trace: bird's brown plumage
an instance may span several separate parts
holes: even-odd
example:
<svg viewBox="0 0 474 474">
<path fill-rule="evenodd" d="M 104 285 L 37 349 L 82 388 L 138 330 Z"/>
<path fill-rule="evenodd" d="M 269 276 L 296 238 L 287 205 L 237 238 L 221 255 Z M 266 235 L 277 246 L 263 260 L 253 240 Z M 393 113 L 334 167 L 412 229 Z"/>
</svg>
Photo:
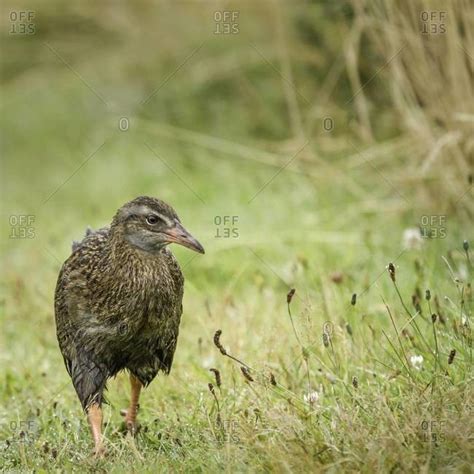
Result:
<svg viewBox="0 0 474 474">
<path fill-rule="evenodd" d="M 100 405 L 107 379 L 123 369 L 127 369 L 144 385 L 148 385 L 160 371 L 170 372 L 176 346 L 182 310 L 183 286 L 184 280 L 178 262 L 164 244 L 177 241 L 168 236 L 178 228 L 180 238 L 186 245 L 202 253 L 203 249 L 182 227 L 176 214 L 170 206 L 154 198 L 140 197 L 123 206 L 116 214 L 110 227 L 93 232 L 89 231 L 81 243 L 75 243 L 73 252 L 64 264 L 60 272 L 55 293 L 55 310 L 58 341 L 67 369 L 82 405 L 86 409 L 92 402 Z M 156 219 L 149 218 L 150 213 L 154 214 Z"/>
</svg>

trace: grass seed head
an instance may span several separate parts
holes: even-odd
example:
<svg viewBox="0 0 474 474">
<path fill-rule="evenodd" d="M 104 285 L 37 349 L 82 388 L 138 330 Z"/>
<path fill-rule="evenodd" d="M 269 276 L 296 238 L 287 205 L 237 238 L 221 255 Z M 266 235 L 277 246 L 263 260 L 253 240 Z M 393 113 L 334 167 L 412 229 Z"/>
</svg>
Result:
<svg viewBox="0 0 474 474">
<path fill-rule="evenodd" d="M 327 332 L 323 332 L 322 339 L 323 337 L 323 343 L 325 347 L 329 347 L 329 334 Z"/>
<path fill-rule="evenodd" d="M 215 379 L 215 380 L 217 387 L 220 387 L 221 385 L 221 376 L 219 370 L 214 368 L 210 368 L 209 370 L 214 373 Z"/>
<path fill-rule="evenodd" d="M 412 303 L 416 311 L 421 314 L 422 312 L 422 311 L 420 303 L 420 299 L 418 295 L 419 294 L 413 294 L 412 297 Z"/>
<path fill-rule="evenodd" d="M 276 386 L 277 384 L 275 377 L 273 374 L 273 373 L 270 372 L 270 381 L 271 385 Z"/>
<path fill-rule="evenodd" d="M 353 387 L 357 389 L 358 387 L 358 380 L 356 376 L 353 376 L 352 381 L 352 383 Z"/>
<path fill-rule="evenodd" d="M 394 283 L 396 280 L 396 272 L 394 264 L 390 262 L 388 266 L 388 271 L 391 279 Z"/>
<path fill-rule="evenodd" d="M 431 293 L 429 289 L 428 288 L 425 292 L 425 299 L 428 301 L 432 300 L 431 299 Z"/>
<path fill-rule="evenodd" d="M 355 292 L 352 296 L 351 301 L 351 305 L 354 306 L 355 306 L 357 299 L 357 295 Z"/>
<path fill-rule="evenodd" d="M 287 304 L 290 304 L 294 295 L 296 291 L 294 288 L 290 290 L 287 295 Z"/>
<path fill-rule="evenodd" d="M 214 386 L 212 383 L 208 383 L 208 388 L 210 392 L 214 395 L 215 395 Z"/>
<path fill-rule="evenodd" d="M 250 382 L 254 382 L 254 380 L 250 374 L 248 369 L 246 367 L 242 366 L 241 367 L 241 371 L 245 378 Z"/>
<path fill-rule="evenodd" d="M 432 323 L 435 323 L 437 319 L 437 317 L 436 313 L 434 313 L 431 315 Z"/>
<path fill-rule="evenodd" d="M 469 249 L 469 242 L 466 240 L 464 240 L 463 243 L 463 249 L 467 252 Z"/>
<path fill-rule="evenodd" d="M 215 345 L 220 351 L 223 355 L 227 355 L 227 352 L 220 342 L 220 337 L 222 333 L 222 329 L 221 331 L 220 329 L 216 331 L 214 337 L 214 343 Z"/>
<path fill-rule="evenodd" d="M 454 348 L 450 353 L 448 359 L 448 363 L 450 366 L 453 362 L 456 354 L 456 350 Z"/>
</svg>

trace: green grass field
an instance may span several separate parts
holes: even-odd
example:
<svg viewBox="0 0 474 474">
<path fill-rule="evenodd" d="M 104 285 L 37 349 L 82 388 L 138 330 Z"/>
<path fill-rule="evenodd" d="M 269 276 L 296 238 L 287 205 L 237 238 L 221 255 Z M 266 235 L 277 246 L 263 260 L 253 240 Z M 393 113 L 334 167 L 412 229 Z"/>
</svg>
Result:
<svg viewBox="0 0 474 474">
<path fill-rule="evenodd" d="M 54 10 L 54 2 L 40 2 L 35 8 L 36 35 L 9 35 L 9 13 L 26 9 L 13 3 L 3 8 L 2 107 L 2 242 L 0 467 L 6 471 L 145 472 L 471 472 L 473 462 L 472 271 L 472 228 L 465 210 L 472 197 L 472 186 L 453 184 L 454 196 L 428 195 L 408 170 L 407 159 L 414 145 L 397 131 L 382 99 L 379 117 L 373 102 L 374 132 L 378 141 L 367 143 L 356 133 L 354 104 L 343 106 L 352 95 L 344 77 L 335 84 L 336 95 L 326 105 L 317 103 L 324 81 L 318 70 L 331 71 L 326 54 L 334 54 L 341 41 L 324 19 L 321 40 L 304 68 L 297 60 L 293 71 L 297 92 L 286 80 L 285 61 L 272 53 L 273 22 L 265 22 L 266 6 L 240 6 L 240 36 L 214 36 L 216 6 L 160 3 L 159 14 L 142 1 L 134 8 L 88 5 Z M 169 377 L 159 376 L 142 395 L 139 416 L 141 427 L 136 439 L 123 435 L 120 410 L 127 405 L 129 390 L 125 373 L 109 382 L 105 412 L 106 458 L 93 459 L 90 432 L 57 347 L 52 298 L 60 266 L 89 224 L 94 229 L 109 223 L 118 206 L 139 195 L 157 196 L 173 205 L 184 224 L 206 248 L 205 256 L 172 247 L 186 275 L 184 312 L 174 364 Z M 319 12 L 295 5 L 288 19 L 321 22 Z M 220 342 L 229 353 L 250 367 L 251 381 L 244 377 L 239 363 L 221 354 L 212 338 L 221 329 Z M 334 130 L 324 130 L 324 117 L 334 119 Z M 336 12 L 334 21 L 342 27 L 346 13 Z M 381 78 L 375 79 L 372 90 L 385 90 Z M 128 131 L 118 128 L 121 117 L 128 118 Z M 218 386 L 212 368 L 219 371 L 222 385 Z M 293 287 L 296 291 L 288 306 L 287 294 Z M 295 47 L 298 59 L 307 53 Z M 395 275 L 386 268 L 392 261 Z"/>
</svg>

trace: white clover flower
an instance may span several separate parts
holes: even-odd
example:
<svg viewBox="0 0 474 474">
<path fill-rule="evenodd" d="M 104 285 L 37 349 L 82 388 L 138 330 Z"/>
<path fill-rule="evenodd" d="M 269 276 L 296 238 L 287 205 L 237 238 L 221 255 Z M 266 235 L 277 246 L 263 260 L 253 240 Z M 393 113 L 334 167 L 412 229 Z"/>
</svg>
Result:
<svg viewBox="0 0 474 474">
<path fill-rule="evenodd" d="M 409 249 L 419 249 L 423 243 L 423 239 L 421 234 L 419 228 L 408 228 L 403 231 L 402 243 L 403 247 Z"/>
<path fill-rule="evenodd" d="M 316 404 L 319 401 L 320 397 L 319 393 L 317 391 L 313 391 L 304 395 L 303 400 L 304 398 L 305 403 L 312 405 Z"/>
<path fill-rule="evenodd" d="M 424 359 L 422 355 L 413 355 L 410 357 L 410 361 L 413 367 L 417 370 L 421 370 Z"/>
</svg>

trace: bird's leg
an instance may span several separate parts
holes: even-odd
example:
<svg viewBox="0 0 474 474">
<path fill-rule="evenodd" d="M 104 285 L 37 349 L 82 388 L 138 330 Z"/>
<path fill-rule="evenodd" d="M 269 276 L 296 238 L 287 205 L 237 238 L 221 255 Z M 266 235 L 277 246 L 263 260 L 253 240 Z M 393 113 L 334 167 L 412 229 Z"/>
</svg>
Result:
<svg viewBox="0 0 474 474">
<path fill-rule="evenodd" d="M 96 457 L 101 457 L 105 454 L 105 450 L 103 444 L 101 431 L 102 429 L 102 410 L 99 404 L 93 403 L 88 407 L 87 413 L 95 446 L 94 453 Z"/>
<path fill-rule="evenodd" d="M 137 425 L 136 420 L 139 404 L 139 398 L 142 386 L 142 385 L 138 378 L 131 374 L 130 373 L 131 395 L 130 403 L 128 409 L 122 412 L 125 417 L 125 422 L 127 429 L 132 435 L 136 434 Z"/>
</svg>

